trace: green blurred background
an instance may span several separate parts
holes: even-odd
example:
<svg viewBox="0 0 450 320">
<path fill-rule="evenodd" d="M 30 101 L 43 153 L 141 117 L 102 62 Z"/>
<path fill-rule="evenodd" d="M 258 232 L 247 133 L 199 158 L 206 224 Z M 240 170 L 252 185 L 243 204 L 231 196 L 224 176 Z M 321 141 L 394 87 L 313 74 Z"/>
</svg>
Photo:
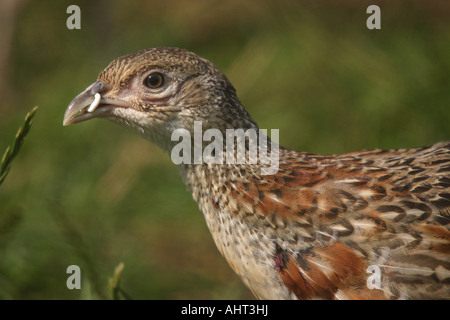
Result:
<svg viewBox="0 0 450 320">
<path fill-rule="evenodd" d="M 0 153 L 10 144 L 26 113 L 36 104 L 40 107 L 24 145 L 0 191 L 0 299 L 72 299 L 109 298 L 108 279 L 121 261 L 125 264 L 121 280 L 121 288 L 135 299 L 253 299 L 216 249 L 201 213 L 182 183 L 177 169 L 166 154 L 127 130 L 102 120 L 95 120 L 69 127 L 62 127 L 63 113 L 71 99 L 94 81 L 99 73 L 114 58 L 140 49 L 157 46 L 175 46 L 187 48 L 214 62 L 234 84 L 243 103 L 262 128 L 280 130 L 280 143 L 298 150 L 320 153 L 341 153 L 370 148 L 399 148 L 429 145 L 442 140 L 450 140 L 450 4 L 449 0 L 407 1 L 261 1 L 174 1 L 96 1 L 0 0 Z M 66 268 L 73 263 L 81 267 L 82 290 L 68 290 Z M 68 30 L 66 9 L 72 3 L 81 7 L 81 30 Z M 368 30 L 366 9 L 372 3 L 381 7 L 381 30 Z"/>
</svg>

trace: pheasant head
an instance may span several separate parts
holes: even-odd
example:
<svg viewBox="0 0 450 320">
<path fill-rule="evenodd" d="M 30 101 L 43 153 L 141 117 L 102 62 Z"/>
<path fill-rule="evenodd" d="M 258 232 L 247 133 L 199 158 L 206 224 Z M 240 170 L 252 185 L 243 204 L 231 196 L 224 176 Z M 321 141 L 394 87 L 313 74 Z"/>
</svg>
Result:
<svg viewBox="0 0 450 320">
<path fill-rule="evenodd" d="M 211 128 L 223 131 L 229 128 L 256 128 L 256 124 L 241 104 L 234 88 L 224 74 L 208 61 L 189 51 L 177 48 L 152 48 L 117 58 L 99 75 L 97 80 L 71 102 L 64 116 L 64 126 L 96 118 L 105 118 L 126 125 L 167 151 L 172 148 L 171 135 L 174 130 L 179 128 L 188 129 L 193 135 L 194 121 L 201 121 L 204 130 Z"/>
</svg>

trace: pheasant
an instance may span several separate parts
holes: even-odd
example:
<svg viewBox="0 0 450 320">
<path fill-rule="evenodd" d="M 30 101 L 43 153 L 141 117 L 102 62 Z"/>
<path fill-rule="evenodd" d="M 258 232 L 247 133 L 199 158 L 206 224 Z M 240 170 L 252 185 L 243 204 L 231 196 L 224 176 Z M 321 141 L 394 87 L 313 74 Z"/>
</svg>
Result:
<svg viewBox="0 0 450 320">
<path fill-rule="evenodd" d="M 177 163 L 183 180 L 203 214 L 216 245 L 229 264 L 258 299 L 450 299 L 450 142 L 441 142 L 428 147 L 390 150 L 367 150 L 338 155 L 321 155 L 296 151 L 278 145 L 266 137 L 270 143 L 268 149 L 278 153 L 277 169 L 272 173 L 263 171 L 268 165 L 259 154 L 256 158 L 245 155 L 242 162 L 198 161 L 188 154 L 185 162 Z M 221 71 L 209 61 L 184 49 L 163 47 L 147 49 L 117 58 L 99 74 L 98 79 L 70 103 L 65 113 L 63 124 L 69 125 L 95 118 L 105 118 L 129 127 L 167 152 L 172 152 L 181 139 L 173 139 L 173 133 L 180 129 L 189 134 L 186 139 L 194 144 L 195 125 L 201 123 L 203 131 L 213 129 L 225 136 L 229 130 L 261 130 L 241 104 L 231 83 Z M 250 151 L 251 140 L 247 138 L 244 151 Z M 208 141 L 201 141 L 201 151 L 206 151 Z M 226 155 L 217 148 L 212 156 Z"/>
</svg>

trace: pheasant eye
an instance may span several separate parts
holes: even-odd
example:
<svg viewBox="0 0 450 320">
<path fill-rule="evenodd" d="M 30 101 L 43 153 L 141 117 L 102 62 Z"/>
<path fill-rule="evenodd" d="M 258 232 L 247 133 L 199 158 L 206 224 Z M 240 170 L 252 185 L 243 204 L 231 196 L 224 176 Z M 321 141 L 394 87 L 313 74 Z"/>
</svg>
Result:
<svg viewBox="0 0 450 320">
<path fill-rule="evenodd" d="M 164 85 L 165 80 L 163 75 L 162 74 L 158 72 L 155 72 L 148 75 L 144 82 L 146 86 L 152 89 L 156 89 L 159 88 Z"/>
</svg>

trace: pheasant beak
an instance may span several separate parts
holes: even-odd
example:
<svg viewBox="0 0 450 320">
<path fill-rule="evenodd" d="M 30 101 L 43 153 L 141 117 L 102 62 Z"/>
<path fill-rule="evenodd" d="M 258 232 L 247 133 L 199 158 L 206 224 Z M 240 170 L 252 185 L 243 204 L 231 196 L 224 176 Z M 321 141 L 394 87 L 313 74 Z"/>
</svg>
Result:
<svg viewBox="0 0 450 320">
<path fill-rule="evenodd" d="M 74 98 L 70 103 L 65 112 L 63 121 L 63 125 L 66 126 L 98 117 L 105 117 L 111 114 L 114 108 L 130 108 L 131 106 L 127 103 L 120 100 L 104 97 L 108 89 L 106 84 L 97 80 L 85 90 Z"/>
</svg>

